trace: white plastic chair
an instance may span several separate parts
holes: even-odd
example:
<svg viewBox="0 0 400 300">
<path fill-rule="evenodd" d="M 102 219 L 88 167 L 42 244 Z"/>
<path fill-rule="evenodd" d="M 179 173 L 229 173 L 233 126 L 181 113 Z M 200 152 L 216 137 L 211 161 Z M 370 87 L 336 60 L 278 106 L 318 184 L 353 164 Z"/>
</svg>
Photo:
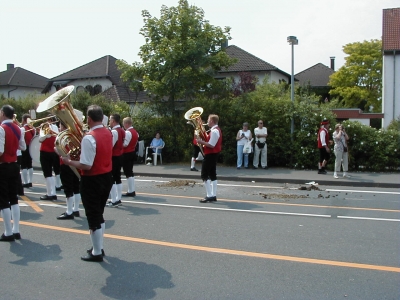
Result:
<svg viewBox="0 0 400 300">
<path fill-rule="evenodd" d="M 162 146 L 156 147 L 152 149 L 154 149 L 153 158 L 153 164 L 154 166 L 158 164 L 157 163 L 158 155 L 160 158 L 160 162 L 162 165 L 162 152 L 161 150 L 158 154 L 158 149 L 163 149 L 165 145 L 165 144 L 164 140 Z M 148 153 L 148 149 L 151 147 L 146 147 L 146 160 L 152 160 L 147 158 Z"/>
</svg>

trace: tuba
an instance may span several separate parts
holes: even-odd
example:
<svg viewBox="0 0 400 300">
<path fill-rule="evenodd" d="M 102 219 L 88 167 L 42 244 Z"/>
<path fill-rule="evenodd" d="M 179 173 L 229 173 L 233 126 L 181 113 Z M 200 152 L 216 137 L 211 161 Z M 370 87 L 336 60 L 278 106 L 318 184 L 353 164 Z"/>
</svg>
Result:
<svg viewBox="0 0 400 300">
<path fill-rule="evenodd" d="M 81 147 L 81 142 L 85 134 L 83 128 L 83 124 L 79 119 L 70 103 L 70 94 L 74 91 L 74 86 L 68 86 L 53 94 L 38 105 L 37 112 L 49 111 L 57 117 L 64 124 L 67 129 L 58 134 L 55 143 L 56 151 L 62 156 L 70 156 L 71 159 L 77 161 L 80 159 Z M 80 175 L 75 167 L 70 166 L 79 179 Z"/>
<path fill-rule="evenodd" d="M 201 114 L 203 113 L 203 108 L 201 107 L 194 107 L 186 112 L 184 116 L 187 121 L 188 119 L 187 123 L 193 125 L 194 129 L 194 133 L 195 135 L 203 140 L 207 140 L 208 139 L 208 135 L 206 130 L 205 129 L 203 122 L 201 118 Z M 203 145 L 199 145 L 202 154 L 204 157 Z"/>
</svg>

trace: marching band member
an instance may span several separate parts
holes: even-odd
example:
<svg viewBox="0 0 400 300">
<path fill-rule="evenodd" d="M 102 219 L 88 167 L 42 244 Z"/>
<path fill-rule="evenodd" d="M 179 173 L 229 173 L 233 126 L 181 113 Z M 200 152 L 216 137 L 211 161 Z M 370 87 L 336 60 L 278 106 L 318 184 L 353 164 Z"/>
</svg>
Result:
<svg viewBox="0 0 400 300">
<path fill-rule="evenodd" d="M 46 180 L 46 187 L 47 191 L 46 195 L 40 197 L 41 200 L 57 200 L 56 191 L 56 183 L 53 177 L 52 172 L 53 168 L 57 179 L 57 175 L 59 179 L 60 170 L 59 172 L 59 156 L 55 152 L 54 147 L 56 136 L 51 133 L 47 133 L 47 134 L 39 137 L 39 142 L 41 143 L 40 150 L 40 161 L 43 173 Z M 50 130 L 55 133 L 59 133 L 58 127 L 54 123 L 51 117 L 47 119 L 47 124 Z M 60 182 L 59 186 L 62 184 Z"/>
<path fill-rule="evenodd" d="M 117 207 L 121 205 L 122 191 L 121 170 L 122 162 L 123 146 L 123 142 L 125 138 L 125 131 L 121 128 L 120 123 L 120 114 L 112 114 L 109 119 L 109 124 L 111 128 L 111 132 L 113 137 L 112 142 L 113 147 L 112 156 L 112 164 L 113 186 L 111 190 L 111 200 L 108 204 L 108 206 L 113 207 Z"/>
<path fill-rule="evenodd" d="M 64 164 L 72 166 L 82 171 L 81 181 L 80 185 L 83 207 L 84 205 L 90 231 L 90 236 L 92 244 L 92 248 L 88 250 L 86 255 L 80 258 L 85 261 L 99 262 L 103 261 L 104 250 L 103 249 L 103 239 L 105 227 L 105 223 L 103 215 L 105 205 L 113 183 L 112 174 L 112 150 L 113 152 L 112 141 L 113 137 L 109 130 L 102 125 L 103 115 L 102 108 L 96 105 L 90 105 L 87 111 L 87 123 L 91 130 L 83 137 L 81 144 L 81 152 L 80 161 L 71 161 L 69 157 L 62 157 Z"/>
<path fill-rule="evenodd" d="M 79 205 L 81 200 L 80 190 L 79 179 L 72 169 L 68 166 L 63 163 L 62 157 L 60 157 L 60 177 L 63 187 L 66 198 L 66 202 L 67 208 L 66 212 L 57 217 L 58 220 L 63 220 L 74 219 L 74 217 L 80 217 L 79 209 Z M 67 129 L 61 122 L 60 125 L 60 131 L 63 131 Z"/>
<path fill-rule="evenodd" d="M 135 192 L 135 186 L 133 169 L 135 156 L 135 149 L 138 141 L 139 135 L 136 130 L 132 126 L 132 120 L 129 116 L 123 119 L 123 126 L 125 130 L 125 138 L 123 144 L 123 167 L 124 173 L 127 179 L 128 185 L 128 192 L 122 195 L 126 197 L 135 197 L 136 193 Z"/>
<path fill-rule="evenodd" d="M 217 179 L 216 168 L 218 155 L 221 151 L 222 147 L 222 132 L 218 125 L 219 118 L 218 115 L 212 114 L 208 116 L 208 125 L 211 129 L 210 128 L 210 133 L 204 141 L 199 138 L 197 140 L 198 145 L 204 145 L 203 152 L 204 150 L 204 159 L 202 163 L 201 177 L 204 183 L 206 191 L 206 197 L 199 201 L 203 203 L 208 202 L 212 202 L 217 201 Z"/>
<path fill-rule="evenodd" d="M 5 241 L 9 242 L 22 238 L 19 231 L 20 209 L 18 203 L 17 191 L 18 187 L 18 181 L 20 180 L 19 167 L 17 163 L 17 149 L 25 150 L 26 146 L 23 134 L 18 126 L 13 123 L 14 108 L 9 105 L 5 105 L 1 108 L 0 117 L 1 124 L 0 129 L 0 205 L 0 209 L 3 220 L 5 231 L 0 237 L 0 241 Z M 13 226 L 11 223 L 11 217 L 13 220 Z"/>
<path fill-rule="evenodd" d="M 35 135 L 35 129 L 28 125 L 27 121 L 30 116 L 29 114 L 24 114 L 22 117 L 22 123 L 23 127 L 25 130 L 25 135 L 24 135 L 26 146 L 26 150 L 22 151 L 22 158 L 21 167 L 22 171 L 23 187 L 27 188 L 32 187 L 33 170 L 32 163 L 32 159 L 30 155 L 29 148 L 32 139 Z"/>
</svg>

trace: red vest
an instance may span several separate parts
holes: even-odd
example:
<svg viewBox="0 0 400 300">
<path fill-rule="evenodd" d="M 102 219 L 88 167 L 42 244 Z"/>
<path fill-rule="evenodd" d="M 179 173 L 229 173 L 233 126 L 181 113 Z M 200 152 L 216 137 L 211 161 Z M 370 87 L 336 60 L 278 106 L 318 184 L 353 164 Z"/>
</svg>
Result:
<svg viewBox="0 0 400 300">
<path fill-rule="evenodd" d="M 218 127 L 215 128 L 219 131 L 220 136 L 214 148 L 209 148 L 211 147 L 204 146 L 204 153 L 205 155 L 214 153 L 218 153 L 221 152 L 222 148 L 222 132 L 220 128 Z M 208 142 L 211 136 L 211 134 L 209 134 L 209 135 L 206 142 Z"/>
<path fill-rule="evenodd" d="M 28 125 L 26 124 L 24 125 L 25 131 L 25 136 L 24 134 L 25 142 L 27 146 L 30 145 L 31 141 L 35 134 L 35 130 L 31 130 L 30 129 L 32 128 Z M 30 130 L 31 131 L 27 131 L 29 130 Z"/>
<path fill-rule="evenodd" d="M 118 133 L 118 138 L 112 150 L 112 156 L 121 156 L 123 153 L 123 143 L 125 136 L 125 131 L 120 127 L 118 127 L 113 130 L 116 130 Z"/>
<path fill-rule="evenodd" d="M 131 129 L 128 129 L 131 134 L 132 137 L 129 144 L 124 148 L 123 149 L 123 153 L 127 153 L 134 152 L 135 150 L 138 139 L 138 135 L 137 131 L 133 128 L 129 128 Z"/>
<path fill-rule="evenodd" d="M 47 138 L 42 142 L 40 147 L 40 151 L 47 152 L 55 152 L 54 149 L 56 137 L 55 136 L 51 136 L 53 137 Z"/>
<path fill-rule="evenodd" d="M 5 133 L 5 138 L 4 151 L 3 155 L 0 156 L 0 162 L 8 163 L 15 162 L 17 161 L 17 157 L 16 153 L 19 147 L 19 141 L 21 133 L 20 128 L 16 125 L 15 124 L 10 122 L 10 123 L 3 124 L 0 126 L 4 129 Z"/>
<path fill-rule="evenodd" d="M 92 135 L 96 142 L 96 154 L 94 159 L 93 164 L 90 170 L 82 170 L 82 176 L 90 176 L 99 175 L 111 172 L 112 168 L 112 135 L 110 131 L 105 127 L 101 127 L 87 133 L 88 135 Z"/>
<path fill-rule="evenodd" d="M 325 142 L 327 146 L 329 142 L 329 133 L 327 129 L 325 128 L 320 128 L 319 132 L 318 133 L 318 148 L 323 148 L 326 146 L 322 146 L 322 143 L 320 139 L 320 134 L 322 130 L 323 132 L 323 129 L 326 133 L 325 138 Z"/>
</svg>

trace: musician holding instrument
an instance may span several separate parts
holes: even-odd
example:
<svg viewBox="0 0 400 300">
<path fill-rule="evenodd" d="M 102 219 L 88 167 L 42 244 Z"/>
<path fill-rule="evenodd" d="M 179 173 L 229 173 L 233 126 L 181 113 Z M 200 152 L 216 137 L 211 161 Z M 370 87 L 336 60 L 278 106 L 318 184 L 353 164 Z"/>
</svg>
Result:
<svg viewBox="0 0 400 300">
<path fill-rule="evenodd" d="M 197 138 L 194 134 L 193 143 L 193 152 L 191 160 L 191 171 L 199 171 L 195 167 L 196 160 L 201 152 L 200 148 L 197 143 Z"/>
<path fill-rule="evenodd" d="M 22 157 L 21 166 L 23 183 L 23 187 L 27 188 L 32 187 L 33 169 L 32 162 L 32 158 L 29 151 L 29 147 L 32 140 L 36 133 L 36 132 L 35 128 L 28 124 L 28 120 L 31 116 L 28 114 L 24 114 L 22 117 L 22 122 L 21 124 L 25 130 L 25 135 L 24 135 L 26 146 L 26 150 L 22 151 Z"/>
<path fill-rule="evenodd" d="M 79 161 L 71 160 L 69 156 L 61 158 L 65 164 L 76 168 L 82 170 L 80 187 L 83 206 L 84 206 L 90 231 L 90 236 L 92 244 L 92 248 L 88 250 L 86 255 L 80 258 L 85 261 L 98 262 L 103 261 L 104 252 L 103 247 L 103 239 L 105 227 L 104 215 L 104 208 L 113 184 L 112 173 L 112 153 L 113 149 L 112 142 L 113 137 L 109 130 L 102 124 L 103 116 L 103 112 L 100 106 L 94 105 L 90 105 L 87 111 L 87 123 L 90 130 L 83 138 L 81 144 L 81 152 Z"/>
<path fill-rule="evenodd" d="M 41 200 L 57 200 L 56 191 L 56 181 L 59 181 L 58 186 L 61 186 L 60 173 L 60 166 L 59 157 L 57 153 L 55 153 L 54 147 L 57 134 L 59 133 L 58 127 L 54 124 L 53 117 L 49 115 L 47 122 L 41 125 L 39 140 L 41 144 L 40 149 L 40 161 L 42 169 L 46 182 L 46 195 L 40 197 Z M 53 168 L 56 175 L 56 180 L 54 178 L 52 174 Z"/>
<path fill-rule="evenodd" d="M 135 183 L 133 169 L 135 157 L 135 149 L 138 141 L 139 135 L 132 125 L 132 120 L 129 116 L 123 119 L 123 126 L 125 130 L 125 138 L 123 144 L 123 170 L 125 175 L 127 179 L 128 187 L 128 192 L 121 196 L 128 197 L 136 197 L 135 188 Z"/>
<path fill-rule="evenodd" d="M 81 200 L 80 189 L 80 180 L 78 177 L 70 167 L 64 164 L 62 159 L 60 156 L 60 175 L 61 181 L 64 191 L 66 198 L 66 205 L 67 207 L 66 212 L 62 213 L 61 215 L 56 218 L 59 220 L 65 220 L 74 219 L 74 217 L 80 217 L 79 206 Z M 62 122 L 60 125 L 60 130 L 61 132 L 67 129 Z"/>
<path fill-rule="evenodd" d="M 125 138 L 125 132 L 120 125 L 120 114 L 112 114 L 109 119 L 109 124 L 111 128 L 111 132 L 113 137 L 112 143 L 113 147 L 112 156 L 112 169 L 113 179 L 114 183 L 111 190 L 111 201 L 107 205 L 111 207 L 118 207 L 121 203 L 122 195 L 122 191 L 121 168 L 123 163 L 122 159 L 123 151 L 123 142 Z"/>
<path fill-rule="evenodd" d="M 25 150 L 26 146 L 23 133 L 19 127 L 13 122 L 14 108 L 9 105 L 5 105 L 1 108 L 0 115 L 0 123 L 1 121 L 0 131 L 0 209 L 5 229 L 4 233 L 0 236 L 0 241 L 9 242 L 22 238 L 19 231 L 20 211 L 18 203 L 17 191 L 20 178 L 19 167 L 17 163 L 17 149 Z M 13 220 L 13 224 L 11 224 L 11 217 Z"/>
<path fill-rule="evenodd" d="M 216 167 L 217 163 L 218 155 L 221 151 L 222 147 L 222 132 L 218 125 L 219 118 L 218 115 L 210 114 L 208 118 L 207 124 L 210 128 L 210 133 L 205 137 L 205 141 L 198 137 L 197 141 L 198 145 L 203 147 L 204 155 L 204 159 L 202 163 L 201 177 L 204 183 L 206 191 L 206 197 L 199 201 L 203 203 L 208 202 L 213 202 L 217 201 L 217 180 Z"/>
</svg>

